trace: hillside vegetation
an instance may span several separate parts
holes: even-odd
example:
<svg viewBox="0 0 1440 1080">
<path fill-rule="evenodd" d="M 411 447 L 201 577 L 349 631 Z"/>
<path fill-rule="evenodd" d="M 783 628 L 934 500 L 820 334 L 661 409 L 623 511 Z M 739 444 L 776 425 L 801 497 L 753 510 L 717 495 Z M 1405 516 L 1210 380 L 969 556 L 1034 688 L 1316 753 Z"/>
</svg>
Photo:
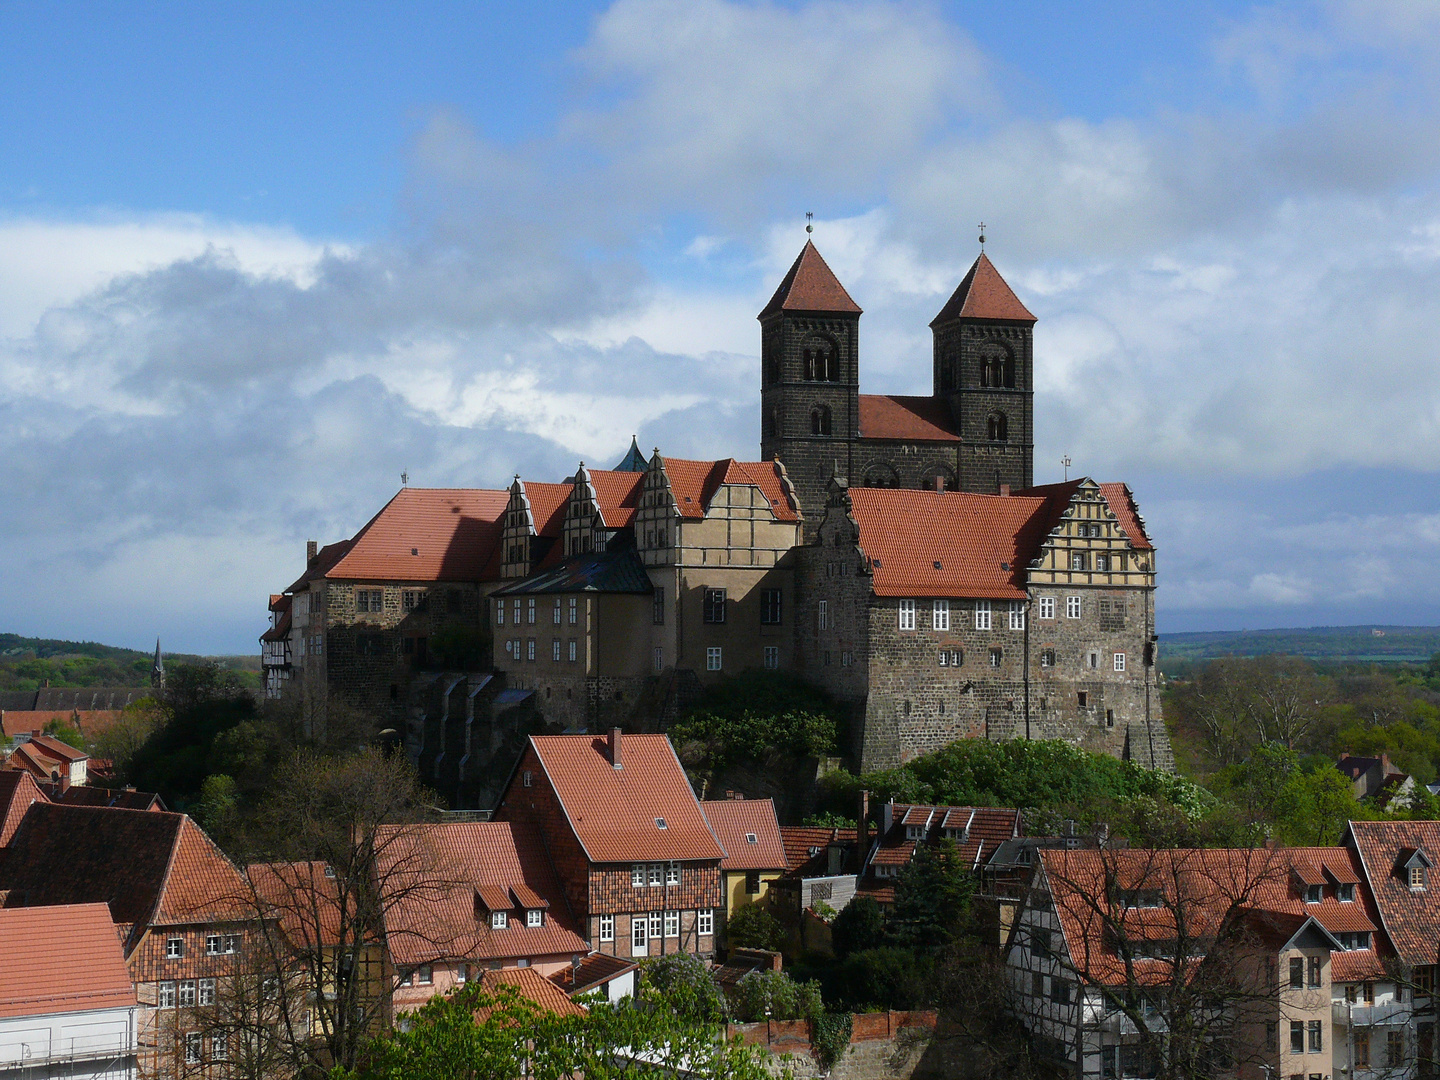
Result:
<svg viewBox="0 0 1440 1080">
<path fill-rule="evenodd" d="M 0 690 L 27 691 L 43 688 L 130 687 L 149 685 L 153 653 L 95 643 L 25 637 L 13 634 L 0 634 Z M 259 686 L 259 655 L 214 658 L 222 668 L 234 672 L 240 686 L 253 689 Z M 164 657 L 167 666 L 206 661 L 200 656 L 166 653 Z"/>
</svg>

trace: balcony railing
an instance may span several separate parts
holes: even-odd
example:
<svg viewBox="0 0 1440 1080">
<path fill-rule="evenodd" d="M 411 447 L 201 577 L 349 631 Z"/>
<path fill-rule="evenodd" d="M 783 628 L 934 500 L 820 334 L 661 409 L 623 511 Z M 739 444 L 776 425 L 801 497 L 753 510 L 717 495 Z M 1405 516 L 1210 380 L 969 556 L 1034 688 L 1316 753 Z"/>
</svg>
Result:
<svg viewBox="0 0 1440 1080">
<path fill-rule="evenodd" d="M 1391 1001 L 1375 1004 L 1340 1002 L 1332 1002 L 1332 1019 L 1336 1024 L 1351 1023 L 1356 1027 L 1402 1024 L 1408 1023 L 1413 1014 L 1409 1003 Z"/>
</svg>

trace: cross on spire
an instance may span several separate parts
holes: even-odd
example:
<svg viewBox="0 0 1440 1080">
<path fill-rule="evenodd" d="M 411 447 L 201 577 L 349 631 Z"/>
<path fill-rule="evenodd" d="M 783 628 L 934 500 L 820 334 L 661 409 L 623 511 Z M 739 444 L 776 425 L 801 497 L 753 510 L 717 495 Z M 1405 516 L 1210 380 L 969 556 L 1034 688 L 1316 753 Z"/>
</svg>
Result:
<svg viewBox="0 0 1440 1080">
<path fill-rule="evenodd" d="M 1061 463 L 1065 470 L 1064 479 L 1068 482 L 1068 469 L 1073 462 L 1068 453 L 1061 458 Z"/>
<path fill-rule="evenodd" d="M 807 234 L 813 233 L 813 212 L 807 211 L 806 214 L 806 230 Z"/>
<path fill-rule="evenodd" d="M 986 240 L 985 232 L 986 226 L 983 221 L 978 225 L 979 233 L 979 241 L 983 254 L 984 247 Z"/>
</svg>

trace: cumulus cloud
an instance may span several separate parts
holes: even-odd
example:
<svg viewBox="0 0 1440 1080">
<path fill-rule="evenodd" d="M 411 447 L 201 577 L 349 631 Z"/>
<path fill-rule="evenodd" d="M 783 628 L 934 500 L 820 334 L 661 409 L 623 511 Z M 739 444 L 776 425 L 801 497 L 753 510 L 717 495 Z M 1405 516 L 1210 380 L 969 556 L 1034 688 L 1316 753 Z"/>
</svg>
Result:
<svg viewBox="0 0 1440 1080">
<path fill-rule="evenodd" d="M 306 539 L 349 535 L 392 493 L 404 468 L 416 484 L 502 485 L 513 472 L 558 479 L 580 459 L 609 465 L 636 435 L 674 456 L 752 455 L 758 446 L 758 310 L 802 243 L 796 206 L 820 209 L 816 242 L 862 307 L 864 391 L 925 393 L 931 380 L 928 323 L 973 258 L 974 223 L 989 221 L 993 257 L 1041 321 L 1037 330 L 1037 480 L 1058 479 L 1060 455 L 1101 479 L 1131 478 L 1162 549 L 1161 622 L 1370 613 L 1440 593 L 1433 567 L 1440 522 L 1421 507 L 1353 509 L 1333 478 L 1428 477 L 1438 470 L 1440 258 L 1434 50 L 1413 41 L 1430 10 L 1396 0 L 1368 22 L 1349 4 L 1257 11 L 1216 37 L 1212 94 L 1193 110 L 1107 120 L 1024 114 L 1005 98 L 1003 72 L 931 5 L 618 0 L 569 61 L 575 94 L 553 129 L 501 146 L 455 111 L 438 110 L 416 133 L 392 231 L 367 243 L 301 236 L 283 228 L 170 216 L 0 220 L 0 452 L 13 466 L 0 476 L 0 541 L 19 582 L 0 603 L 0 621 L 22 629 L 140 642 L 163 617 L 189 648 L 248 648 L 265 593 L 289 582 Z M 1416 92 L 1398 101 L 1379 55 L 1399 55 Z M 74 599 L 60 612 L 49 599 L 61 579 Z M 1333 72 L 1344 93 L 1316 89 Z"/>
</svg>

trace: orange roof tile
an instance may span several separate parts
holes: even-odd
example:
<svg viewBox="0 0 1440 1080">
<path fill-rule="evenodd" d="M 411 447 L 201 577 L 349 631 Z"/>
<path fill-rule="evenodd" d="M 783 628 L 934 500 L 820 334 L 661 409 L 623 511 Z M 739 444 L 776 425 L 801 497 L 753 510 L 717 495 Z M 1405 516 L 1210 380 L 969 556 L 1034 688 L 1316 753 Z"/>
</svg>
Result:
<svg viewBox="0 0 1440 1080">
<path fill-rule="evenodd" d="M 1098 485 L 1104 498 L 1119 522 L 1130 542 L 1135 548 L 1145 550 L 1152 549 L 1153 545 L 1145 532 L 1131 492 L 1125 483 L 1102 483 Z"/>
<path fill-rule="evenodd" d="M 386 938 L 395 964 L 412 965 L 450 959 L 511 960 L 586 954 L 588 947 L 571 915 L 538 827 L 527 823 L 489 822 L 386 827 L 378 834 L 380 875 L 395 892 L 385 915 Z M 476 893 L 481 895 L 484 915 L 500 909 L 509 914 L 505 929 L 494 929 L 476 914 Z M 522 903 L 544 909 L 543 926 L 526 926 Z"/>
<path fill-rule="evenodd" d="M 35 749 L 44 756 L 54 760 L 70 763 L 87 760 L 89 756 L 85 751 L 77 749 L 64 742 L 49 735 L 39 734 L 32 736 L 26 745 Z"/>
<path fill-rule="evenodd" d="M 793 522 L 799 520 L 798 508 L 781 475 L 780 466 L 774 462 L 740 462 L 733 459 L 722 459 L 715 461 L 697 461 L 681 459 L 663 459 L 663 466 L 681 517 L 696 519 L 704 517 L 716 493 L 725 484 L 750 485 L 758 487 L 765 496 L 778 520 Z"/>
<path fill-rule="evenodd" d="M 962 837 L 954 840 L 958 856 L 968 869 L 976 870 L 990 858 L 1002 843 L 1020 835 L 1021 812 L 1015 809 L 987 807 L 959 807 L 901 804 L 892 804 L 892 827 L 880 840 L 872 862 L 878 865 L 909 865 L 917 843 L 907 837 L 907 826 L 918 825 L 926 828 L 925 840 L 938 841 L 944 838 L 943 829 L 967 830 Z"/>
<path fill-rule="evenodd" d="M 592 953 L 584 958 L 578 966 L 570 966 L 550 976 L 551 981 L 572 996 L 578 996 L 636 969 L 638 965 L 633 961 L 602 953 Z"/>
<path fill-rule="evenodd" d="M 607 529 L 618 529 L 628 527 L 633 521 L 638 509 L 645 476 L 644 472 L 596 470 L 587 470 L 595 492 L 596 506 Z"/>
<path fill-rule="evenodd" d="M 930 324 L 931 328 L 940 323 L 957 318 L 1014 321 L 1034 323 L 1037 319 L 1021 302 L 1001 276 L 986 255 L 982 252 L 955 291 Z"/>
<path fill-rule="evenodd" d="M 348 551 L 323 573 L 329 580 L 478 581 L 501 533 L 501 519 L 510 494 L 506 491 L 479 489 L 438 489 L 402 488 L 352 540 Z"/>
<path fill-rule="evenodd" d="M 812 243 L 808 241 L 758 318 L 763 319 L 779 311 L 836 312 L 860 315 L 863 311 L 851 298 Z"/>
<path fill-rule="evenodd" d="M 1428 859 L 1440 866 L 1440 821 L 1351 821 L 1348 827 L 1348 838 L 1362 862 L 1365 879 L 1373 891 L 1381 922 L 1401 959 L 1408 965 L 1434 965 L 1440 948 L 1440 888 L 1433 887 L 1412 891 L 1400 864 L 1417 850 L 1423 850 Z M 1440 879 L 1440 869 L 1430 871 Z"/>
<path fill-rule="evenodd" d="M 0 910 L 0 955 L 6 959 L 0 966 L 0 1017 L 36 1016 L 135 1006 L 136 994 L 108 907 L 101 902 Z"/>
<path fill-rule="evenodd" d="M 861 436 L 865 438 L 928 441 L 959 442 L 962 437 L 953 431 L 953 418 L 945 401 L 931 397 L 910 396 L 859 395 L 859 423 Z"/>
<path fill-rule="evenodd" d="M 32 803 L 49 801 L 28 771 L 18 770 L 0 770 L 0 848 L 6 847 Z"/>
<path fill-rule="evenodd" d="M 283 934 L 293 947 L 303 950 L 342 944 L 347 927 L 342 917 L 338 882 L 326 872 L 326 864 L 322 861 L 252 863 L 244 869 L 255 898 L 267 917 L 277 921 Z"/>
<path fill-rule="evenodd" d="M 0 723 L 5 735 L 12 738 L 16 735 L 42 731 L 51 721 L 75 727 L 77 712 L 73 709 L 54 710 L 0 710 Z M 91 718 L 91 722 L 110 726 L 100 717 L 118 718 L 121 710 L 86 710 L 82 716 Z"/>
<path fill-rule="evenodd" d="M 1047 499 L 1022 496 L 996 496 L 949 492 L 851 487 L 849 491 L 853 517 L 860 529 L 860 546 L 872 563 L 872 590 L 879 596 L 1003 599 L 1025 599 L 1028 562 L 1037 554 L 1045 533 Z"/>
<path fill-rule="evenodd" d="M 733 799 L 706 801 L 701 804 L 705 817 L 727 854 L 721 865 L 724 870 L 783 870 L 786 866 L 786 854 L 772 800 L 768 798 L 755 800 Z"/>
<path fill-rule="evenodd" d="M 785 849 L 787 874 L 803 876 L 827 876 L 828 872 L 826 848 L 833 843 L 854 846 L 857 842 L 858 831 L 854 828 L 833 828 L 802 826 L 782 826 L 780 831 Z"/>
<path fill-rule="evenodd" d="M 572 1001 L 565 991 L 532 967 L 509 967 L 496 970 L 485 970 L 480 981 L 484 990 L 493 994 L 500 986 L 513 987 L 520 995 L 537 1005 L 541 1010 L 561 1016 L 586 1014 L 586 1009 Z M 482 1024 L 493 1010 L 487 1007 L 475 1010 L 476 1021 Z"/>
<path fill-rule="evenodd" d="M 707 821 L 667 736 L 625 733 L 621 740 L 621 769 L 613 769 L 607 738 L 584 735 L 530 736 L 530 742 L 576 836 L 592 863 L 623 863 L 645 860 L 722 860 L 726 854 Z"/>
</svg>

